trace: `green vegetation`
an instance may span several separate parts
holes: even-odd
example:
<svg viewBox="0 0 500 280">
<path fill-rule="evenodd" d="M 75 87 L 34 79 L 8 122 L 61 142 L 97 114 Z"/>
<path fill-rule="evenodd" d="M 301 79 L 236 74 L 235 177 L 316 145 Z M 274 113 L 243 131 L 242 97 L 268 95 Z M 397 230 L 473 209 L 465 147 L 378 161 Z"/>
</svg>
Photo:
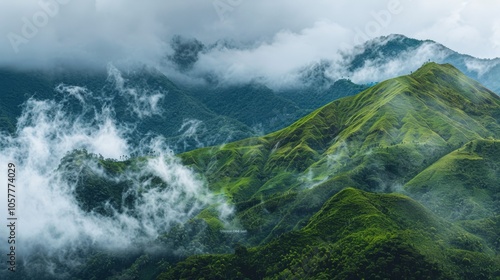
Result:
<svg viewBox="0 0 500 280">
<path fill-rule="evenodd" d="M 313 110 L 301 110 L 297 104 L 287 99 L 287 96 L 279 96 L 272 90 L 260 84 L 248 84 L 240 86 L 231 86 L 215 87 L 209 91 L 206 88 L 200 89 L 198 93 L 193 95 L 211 110 L 217 114 L 229 117 L 239 121 L 248 126 L 267 133 L 284 127 Z M 321 104 L 322 105 L 328 103 L 328 101 Z"/>
<path fill-rule="evenodd" d="M 365 190 L 389 192 L 397 190 L 442 157 L 472 140 L 500 136 L 500 100 L 496 95 L 462 74 L 452 66 L 429 63 L 413 74 L 383 82 L 355 96 L 344 98 L 326 105 L 284 129 L 263 137 L 246 139 L 219 147 L 200 149 L 180 155 L 184 162 L 205 175 L 212 190 L 228 195 L 237 206 L 239 221 L 251 231 L 253 244 L 259 244 L 264 240 L 268 241 L 278 234 L 303 225 L 304 221 L 318 210 L 329 197 L 345 187 L 354 187 Z"/>
<path fill-rule="evenodd" d="M 498 140 L 500 136 L 500 99 L 492 92 L 462 74 L 452 66 L 428 63 L 415 73 L 383 82 L 355 96 L 344 98 L 326 105 L 288 127 L 263 137 L 247 139 L 215 148 L 205 148 L 182 154 L 183 161 L 205 175 L 213 191 L 228 194 L 237 208 L 236 220 L 249 232 L 248 245 L 257 247 L 247 250 L 237 247 L 235 255 L 192 257 L 164 274 L 164 279 L 199 277 L 203 276 L 209 279 L 282 278 L 369 278 L 464 279 L 493 279 L 498 268 L 498 235 L 498 224 L 489 219 L 498 215 Z M 349 189 L 328 200 L 334 194 L 347 187 L 374 192 L 404 191 L 429 207 L 440 219 L 407 198 L 369 194 Z M 360 220 L 351 233 L 345 230 L 337 231 L 335 226 L 345 219 Z M 310 262 L 309 258 L 317 258 L 321 250 L 332 257 Z M 339 198 L 351 193 L 355 198 L 345 199 L 350 203 L 342 203 Z M 416 274 L 409 274 L 415 267 L 423 269 Z M 227 269 L 217 269 L 216 263 L 223 263 Z M 295 252 L 291 260 L 288 252 Z M 395 256 L 408 256 L 402 259 Z"/>
<path fill-rule="evenodd" d="M 83 87 L 94 94 L 85 98 L 86 106 L 95 106 L 98 110 L 107 106 L 114 109 L 114 118 L 121 124 L 135 124 L 136 128 L 132 136 L 132 141 L 139 142 L 149 133 L 165 136 L 176 151 L 185 151 L 199 147 L 201 143 L 214 145 L 237 139 L 249 137 L 255 133 L 251 128 L 236 120 L 225 116 L 216 114 L 199 101 L 177 86 L 157 70 L 144 67 L 132 72 L 123 73 L 124 82 L 123 87 L 127 90 L 133 90 L 137 95 L 162 93 L 164 97 L 159 99 L 156 107 L 161 110 L 161 114 L 154 114 L 148 106 L 142 108 L 143 114 L 141 119 L 131 107 L 138 104 L 129 93 L 121 92 L 116 88 L 114 79 L 108 76 L 104 69 L 86 72 L 73 70 L 63 71 L 24 71 L 4 68 L 0 69 L 0 88 L 2 88 L 2 101 L 0 105 L 0 127 L 3 131 L 11 133 L 15 132 L 17 119 L 21 116 L 23 103 L 32 97 L 41 100 L 53 100 L 62 104 L 69 114 L 73 117 L 84 112 L 80 101 L 63 92 L 58 92 L 55 88 L 61 84 Z M 189 120 L 197 120 L 195 130 L 186 133 L 190 126 L 182 128 L 183 124 L 189 124 Z M 93 121 L 94 114 L 88 114 L 89 122 Z"/>
<path fill-rule="evenodd" d="M 132 136 L 132 141 L 139 142 L 149 133 L 164 136 L 176 152 L 182 152 L 208 145 L 216 145 L 249 137 L 253 135 L 267 133 L 285 127 L 298 118 L 335 99 L 360 92 L 365 87 L 340 81 L 330 88 L 310 94 L 315 85 L 305 90 L 281 93 L 277 93 L 265 86 L 254 83 L 238 86 L 223 86 L 207 85 L 201 88 L 184 89 L 178 86 L 157 70 L 145 67 L 122 73 L 124 93 L 118 90 L 113 77 L 109 77 L 104 69 L 85 72 L 70 69 L 49 71 L 27 71 L 4 68 L 0 69 L 0 87 L 2 91 L 2 102 L 0 106 L 0 131 L 11 133 L 16 132 L 16 121 L 21 115 L 24 103 L 31 97 L 42 100 L 54 100 L 63 103 L 65 108 L 74 115 L 82 113 L 82 104 L 78 100 L 54 89 L 60 84 L 83 87 L 94 95 L 86 96 L 86 106 L 94 106 L 98 109 L 105 105 L 114 109 L 114 117 L 120 123 L 134 124 L 136 128 Z M 162 93 L 164 97 L 159 99 L 156 108 L 162 110 L 156 114 L 148 107 L 141 108 L 143 116 L 139 119 L 137 113 L 130 106 L 138 102 L 144 105 L 147 100 L 131 96 L 136 93 L 139 97 Z M 195 50 L 182 49 L 182 40 L 177 38 L 181 53 L 176 55 L 180 68 L 188 68 L 193 61 L 189 54 Z M 193 48 L 201 47 L 194 43 Z M 305 102 L 310 99 L 314 104 Z M 112 102 L 112 104 L 103 104 L 103 102 Z"/>
<path fill-rule="evenodd" d="M 427 63 L 415 73 L 382 82 L 354 96 L 339 99 L 318 109 L 287 127 L 265 136 L 249 138 L 221 146 L 193 150 L 179 155 L 183 163 L 202 175 L 211 191 L 227 198 L 236 211 L 229 221 L 222 221 L 213 204 L 199 211 L 192 220 L 175 226 L 157 239 L 158 246 L 176 251 L 173 258 L 171 253 L 138 255 L 121 261 L 110 255 L 98 255 L 116 268 L 114 272 L 99 270 L 94 274 L 76 274 L 81 278 L 137 278 L 143 275 L 167 279 L 500 279 L 499 195 L 500 161 L 500 98 L 450 65 Z M 120 195 L 126 188 L 127 182 L 100 182 L 83 168 L 85 183 L 76 188 L 77 198 L 86 211 L 99 211 L 104 201 L 86 195 L 97 185 L 108 203 L 123 203 Z M 80 170 L 83 159 L 90 157 L 110 178 L 128 169 L 141 169 L 141 158 L 122 162 L 105 160 L 82 152 L 75 152 L 63 160 L 60 168 Z M 224 234 L 227 229 L 243 229 L 245 234 Z M 90 265 L 81 267 L 81 273 L 88 272 Z"/>
</svg>

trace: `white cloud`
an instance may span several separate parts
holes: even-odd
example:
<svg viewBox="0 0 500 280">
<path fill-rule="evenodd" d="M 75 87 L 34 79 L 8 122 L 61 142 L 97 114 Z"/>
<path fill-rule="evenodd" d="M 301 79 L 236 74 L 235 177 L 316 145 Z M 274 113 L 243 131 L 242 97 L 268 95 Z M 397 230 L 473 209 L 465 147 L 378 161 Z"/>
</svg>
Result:
<svg viewBox="0 0 500 280">
<path fill-rule="evenodd" d="M 316 23 L 313 27 L 303 29 L 298 33 L 294 33 L 288 30 L 284 30 L 275 35 L 270 43 L 263 43 L 255 48 L 242 50 L 226 48 L 209 52 L 201 55 L 200 59 L 195 68 L 194 72 L 217 71 L 219 75 L 233 82 L 247 82 L 254 79 L 262 78 L 266 82 L 273 81 L 285 83 L 294 78 L 290 76 L 295 71 L 311 62 L 323 59 L 333 59 L 339 57 L 336 49 L 332 47 L 338 43 L 345 41 L 349 36 L 349 31 L 335 23 L 324 20 Z"/>
</svg>

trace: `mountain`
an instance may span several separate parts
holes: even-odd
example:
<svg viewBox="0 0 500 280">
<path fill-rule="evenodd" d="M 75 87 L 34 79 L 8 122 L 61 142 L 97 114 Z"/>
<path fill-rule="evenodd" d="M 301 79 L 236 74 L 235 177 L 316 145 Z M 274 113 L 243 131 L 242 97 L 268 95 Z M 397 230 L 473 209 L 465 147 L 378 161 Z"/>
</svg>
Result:
<svg viewBox="0 0 500 280">
<path fill-rule="evenodd" d="M 306 86 L 291 89 L 281 90 L 276 93 L 282 97 L 290 100 L 296 103 L 301 108 L 311 113 L 315 109 L 323 106 L 335 100 L 345 97 L 352 96 L 368 88 L 370 86 L 356 84 L 347 79 L 342 79 L 335 81 L 328 81 L 320 82 L 314 80 L 314 75 L 307 79 L 311 82 Z"/>
<path fill-rule="evenodd" d="M 186 75 L 193 75 L 206 81 L 205 85 L 196 87 L 180 82 L 194 98 L 198 99 L 213 111 L 238 120 L 262 133 L 266 134 L 290 125 L 294 119 L 309 113 L 315 109 L 341 97 L 352 96 L 364 90 L 369 86 L 353 83 L 350 78 L 369 84 L 373 84 L 394 76 L 409 73 L 416 70 L 422 63 L 431 61 L 452 64 L 469 77 L 479 81 L 495 92 L 500 92 L 500 84 L 496 78 L 500 72 L 500 59 L 481 59 L 458 53 L 440 44 L 430 40 L 418 40 L 399 35 L 390 35 L 373 39 L 363 44 L 341 52 L 342 58 L 338 61 L 321 60 L 299 69 L 296 74 L 299 81 L 293 86 L 272 90 L 267 86 L 256 81 L 242 84 L 231 84 L 231 81 L 221 82 L 215 73 L 207 72 L 205 76 L 198 77 L 199 72 L 189 72 L 196 67 L 200 54 L 206 54 L 215 49 L 241 50 L 246 47 L 220 42 L 211 46 L 206 46 L 196 39 L 189 39 L 176 36 L 171 44 L 175 54 L 168 57 L 171 63 Z M 279 108 L 271 110 L 267 107 L 279 104 Z"/>
<path fill-rule="evenodd" d="M 365 88 L 346 81 L 339 81 L 328 88 L 317 90 L 317 85 L 313 83 L 309 87 L 290 90 L 283 92 L 276 92 L 261 84 L 255 83 L 230 86 L 219 86 L 215 84 L 208 84 L 202 87 L 196 86 L 178 86 L 153 67 L 136 66 L 124 71 L 110 65 L 107 70 L 101 69 L 82 70 L 68 69 L 44 70 L 19 70 L 8 68 L 0 68 L 0 86 L 2 90 L 2 102 L 0 106 L 0 130 L 14 134 L 16 127 L 16 121 L 21 116 L 24 103 L 31 98 L 39 100 L 52 100 L 63 105 L 71 115 L 81 114 L 92 106 L 99 111 L 105 107 L 111 108 L 118 123 L 132 127 L 130 138 L 132 142 L 139 142 L 148 134 L 164 136 L 172 148 L 178 153 L 206 146 L 217 145 L 249 137 L 258 134 L 265 134 L 290 125 L 295 120 L 309 113 L 314 109 L 340 97 L 356 94 Z M 176 61 L 191 61 L 188 55 L 184 53 L 190 51 L 181 48 L 175 57 Z M 177 38 L 179 48 L 190 42 Z"/>
<path fill-rule="evenodd" d="M 167 194 L 159 196 L 160 204 L 174 196 L 179 203 L 165 203 L 176 213 L 190 212 L 190 216 L 176 222 L 147 246 L 156 249 L 120 254 L 98 250 L 86 257 L 87 262 L 71 269 L 77 279 L 138 277 L 142 274 L 165 279 L 228 278 L 258 278 L 340 279 L 379 278 L 400 279 L 494 279 L 499 277 L 499 231 L 498 142 L 500 138 L 500 97 L 449 64 L 426 63 L 414 73 L 384 81 L 357 94 L 331 102 L 282 129 L 264 136 L 248 138 L 220 146 L 202 148 L 179 154 L 179 160 L 204 181 L 208 190 L 194 196 L 186 192 L 198 186 L 190 181 L 184 188 L 185 176 L 170 178 L 167 182 L 147 168 L 154 156 L 128 159 L 124 161 L 110 160 L 81 151 L 66 155 L 59 168 L 74 184 L 74 197 L 82 211 L 106 217 L 124 214 L 130 220 L 146 213 L 136 202 L 144 200 L 152 188 Z M 228 215 L 221 215 L 220 206 L 224 203 L 231 205 Z"/>
<path fill-rule="evenodd" d="M 218 147 L 201 149 L 182 154 L 183 161 L 205 175 L 213 191 L 226 193 L 236 205 L 242 225 L 252 233 L 251 238 L 258 243 L 300 226 L 323 205 L 327 198 L 345 187 L 353 187 L 370 191 L 393 191 L 398 189 L 440 158 L 471 141 L 492 137 L 498 139 L 500 134 L 499 110 L 500 100 L 497 95 L 462 74 L 453 66 L 428 63 L 415 73 L 383 82 L 355 96 L 344 98 L 326 105 L 284 129 L 262 137 L 244 140 Z"/>
<path fill-rule="evenodd" d="M 206 84 L 202 86 L 186 86 L 186 90 L 196 99 L 218 114 L 235 119 L 256 130 L 262 134 L 266 134 L 291 125 L 295 120 L 308 114 L 320 107 L 340 98 L 354 95 L 369 87 L 356 84 L 349 80 L 343 79 L 334 82 L 332 81 L 316 80 L 313 76 L 321 73 L 311 73 L 307 85 L 299 86 L 278 90 L 274 90 L 258 82 L 254 82 L 238 85 Z"/>
<path fill-rule="evenodd" d="M 139 140 L 150 132 L 164 136 L 175 151 L 184 151 L 208 145 L 214 145 L 247 137 L 254 134 L 253 130 L 239 121 L 212 111 L 201 102 L 176 85 L 160 72 L 150 68 L 146 68 L 129 73 L 122 75 L 125 80 L 122 86 L 120 83 L 120 75 L 109 90 L 125 97 L 116 103 L 118 117 L 127 122 L 132 123 L 139 118 L 137 126 Z M 135 104 L 135 108 L 129 108 L 130 104 Z"/>
<path fill-rule="evenodd" d="M 469 142 L 460 148 L 446 155 L 421 172 L 411 180 L 405 184 L 405 190 L 424 203 L 428 207 L 440 215 L 450 220 L 459 220 L 482 219 L 490 217 L 493 213 L 497 215 L 500 214 L 500 172 L 500 166 L 498 160 L 500 156 L 500 141 L 491 139 L 482 139 Z"/>
<path fill-rule="evenodd" d="M 205 175 L 212 190 L 227 195 L 235 204 L 237 210 L 236 219 L 240 227 L 248 231 L 248 246 L 258 246 L 248 250 L 238 244 L 233 255 L 196 256 L 178 264 L 161 276 L 165 279 L 185 279 L 207 275 L 216 279 L 229 278 L 318 278 L 333 279 L 384 277 L 393 279 L 415 277 L 419 279 L 491 279 L 498 276 L 498 219 L 499 202 L 497 142 L 500 135 L 500 97 L 448 64 L 427 63 L 414 73 L 383 82 L 357 95 L 332 102 L 284 129 L 263 137 L 247 139 L 216 148 L 205 148 L 181 154 L 183 161 Z M 360 190 L 375 192 L 404 192 L 432 210 L 434 214 L 412 199 L 395 195 L 369 194 Z"/>
<path fill-rule="evenodd" d="M 215 113 L 235 119 L 250 127 L 254 127 L 261 130 L 265 133 L 272 132 L 287 126 L 297 119 L 310 112 L 310 110 L 303 110 L 294 102 L 283 96 L 279 95 L 272 90 L 265 86 L 257 83 L 239 85 L 229 86 L 210 86 L 192 90 L 194 97 L 198 99 L 211 110 Z M 311 100 L 316 100 L 311 95 Z"/>
</svg>

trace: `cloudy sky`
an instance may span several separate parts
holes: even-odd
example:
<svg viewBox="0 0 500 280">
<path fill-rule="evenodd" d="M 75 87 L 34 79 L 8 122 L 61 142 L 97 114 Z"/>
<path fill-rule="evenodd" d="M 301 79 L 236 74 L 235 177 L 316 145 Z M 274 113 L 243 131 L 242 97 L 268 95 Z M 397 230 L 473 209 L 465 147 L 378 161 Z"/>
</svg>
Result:
<svg viewBox="0 0 500 280">
<path fill-rule="evenodd" d="M 177 34 L 197 38 L 207 44 L 223 38 L 252 45 L 256 51 L 247 56 L 238 56 L 242 63 L 255 61 L 254 54 L 261 60 L 278 56 L 285 65 L 276 65 L 275 67 L 290 67 L 286 63 L 299 64 L 308 60 L 323 56 L 327 57 L 338 50 L 378 36 L 396 33 L 419 39 L 432 39 L 460 52 L 483 58 L 500 57 L 500 18 L 496 14 L 500 9 L 500 1 L 488 0 L 444 0 L 440 1 L 390 0 L 312 0 L 143 0 L 1 0 L 0 5 L 0 64 L 30 65 L 43 65 L 57 60 L 72 61 L 81 64 L 97 62 L 123 60 L 139 60 L 153 63 L 170 51 L 169 43 L 172 35 Z M 281 70 L 270 67 L 269 72 Z M 256 64 L 250 67 L 260 67 Z"/>
</svg>

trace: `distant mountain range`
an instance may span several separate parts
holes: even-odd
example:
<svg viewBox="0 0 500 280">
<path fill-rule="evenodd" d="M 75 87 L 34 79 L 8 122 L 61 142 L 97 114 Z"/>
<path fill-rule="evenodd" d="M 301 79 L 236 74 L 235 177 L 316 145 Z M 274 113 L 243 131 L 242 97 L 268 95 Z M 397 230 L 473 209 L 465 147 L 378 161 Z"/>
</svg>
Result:
<svg viewBox="0 0 500 280">
<path fill-rule="evenodd" d="M 199 100 L 194 98 L 184 90 L 178 87 L 162 74 L 155 69 L 144 67 L 128 72 L 118 70 L 114 66 L 110 66 L 108 70 L 80 71 L 23 71 L 3 68 L 0 72 L 0 84 L 2 99 L 0 110 L 0 126 L 4 131 L 15 132 L 16 119 L 20 117 L 23 109 L 22 104 L 30 98 L 63 102 L 65 108 L 73 114 L 81 114 L 84 107 L 91 107 L 99 109 L 106 107 L 111 108 L 120 124 L 131 126 L 130 137 L 132 141 L 138 142 L 148 134 L 159 135 L 169 139 L 168 141 L 175 150 L 182 151 L 209 145 L 214 145 L 254 135 L 253 130 L 248 126 L 234 119 L 216 113 L 211 110 Z"/>
<path fill-rule="evenodd" d="M 479 81 L 495 92 L 499 92 L 500 59 L 479 59 L 466 55 L 459 54 L 433 41 L 422 41 L 398 35 L 393 35 L 375 39 L 344 53 L 341 71 L 332 76 L 331 62 L 323 61 L 301 70 L 301 85 L 274 90 L 259 82 L 238 85 L 222 84 L 210 79 L 203 85 L 186 85 L 183 81 L 174 82 L 158 71 L 149 67 L 137 67 L 132 70 L 120 70 L 112 66 L 106 69 L 88 71 L 72 70 L 29 71 L 6 68 L 0 69 L 0 86 L 3 98 L 0 107 L 0 130 L 15 132 L 16 120 L 22 112 L 22 105 L 29 97 L 62 100 L 66 94 L 57 91 L 58 85 L 74 86 L 88 90 L 93 97 L 84 101 L 100 106 L 103 95 L 114 100 L 108 104 L 114 108 L 118 120 L 134 126 L 133 139 L 140 139 L 147 133 L 166 137 L 175 151 L 182 152 L 205 146 L 215 145 L 271 132 L 289 125 L 296 119 L 336 99 L 356 94 L 388 75 L 401 75 L 413 71 L 423 62 L 431 60 L 440 63 L 450 63 L 470 77 Z M 220 43 L 208 47 L 196 40 L 187 40 L 177 36 L 172 43 L 176 52 L 168 58 L 177 66 L 179 71 L 188 71 L 196 62 L 199 53 L 214 48 L 237 48 L 236 44 Z M 355 84 L 349 78 L 359 79 L 372 72 L 370 81 L 365 79 L 366 85 Z M 123 85 L 117 87 L 116 78 L 122 79 Z M 72 103 L 80 101 L 69 98 L 67 102 Z M 405 63 L 413 57 L 413 63 Z M 148 108 L 154 102 L 156 107 Z"/>
<path fill-rule="evenodd" d="M 315 89 L 330 85 L 343 78 L 349 78 L 359 83 L 366 84 L 376 83 L 395 76 L 408 74 L 418 69 L 422 63 L 431 61 L 438 63 L 450 63 L 471 78 L 477 80 L 495 92 L 500 93 L 500 83 L 498 79 L 500 72 L 500 58 L 487 59 L 477 58 L 470 55 L 458 53 L 437 42 L 430 40 L 420 40 L 407 37 L 403 35 L 393 34 L 393 35 L 378 37 L 349 49 L 340 50 L 341 58 L 335 61 L 324 59 L 314 61 L 293 73 L 299 77 L 298 83 L 306 87 L 310 85 Z M 252 50 L 252 47 L 232 42 L 220 41 L 212 45 L 206 45 L 195 39 L 189 39 L 178 36 L 172 40 L 172 47 L 174 51 L 174 55 L 168 57 L 169 62 L 187 75 L 198 75 L 197 78 L 202 78 L 211 83 L 220 83 L 219 78 L 217 74 L 205 69 L 202 76 L 198 73 L 189 72 L 194 68 L 196 68 L 200 55 L 223 49 L 238 51 Z"/>
<path fill-rule="evenodd" d="M 346 52 L 344 56 L 344 62 L 349 76 L 364 68 L 369 68 L 375 71 L 391 70 L 391 75 L 398 74 L 406 74 L 405 71 L 415 71 L 417 66 L 423 62 L 430 61 L 438 63 L 448 63 L 453 65 L 469 77 L 478 81 L 498 94 L 500 91 L 500 82 L 498 78 L 500 75 L 500 58 L 488 59 L 476 58 L 466 54 L 461 54 L 431 40 L 419 40 L 406 37 L 402 35 L 392 35 L 384 37 L 380 37 L 369 41 Z"/>
</svg>

